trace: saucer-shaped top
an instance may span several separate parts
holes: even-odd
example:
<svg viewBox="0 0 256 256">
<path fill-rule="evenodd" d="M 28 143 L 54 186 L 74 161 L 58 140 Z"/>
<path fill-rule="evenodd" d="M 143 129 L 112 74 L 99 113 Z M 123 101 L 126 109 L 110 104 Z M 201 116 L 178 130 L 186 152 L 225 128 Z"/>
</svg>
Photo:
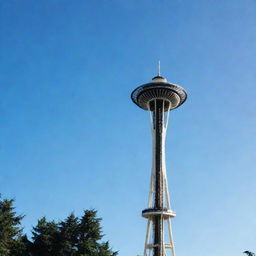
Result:
<svg viewBox="0 0 256 256">
<path fill-rule="evenodd" d="M 152 82 L 142 85 L 137 88 L 132 92 L 131 97 L 134 103 L 140 107 L 145 110 L 150 110 L 150 102 L 157 99 L 161 99 L 165 101 L 165 102 L 169 102 L 169 104 L 164 104 L 164 111 L 171 110 L 176 108 L 185 102 L 187 95 L 185 91 L 182 87 L 179 86 L 174 84 L 168 83 L 166 79 L 160 76 L 157 76 L 152 79 Z"/>
</svg>

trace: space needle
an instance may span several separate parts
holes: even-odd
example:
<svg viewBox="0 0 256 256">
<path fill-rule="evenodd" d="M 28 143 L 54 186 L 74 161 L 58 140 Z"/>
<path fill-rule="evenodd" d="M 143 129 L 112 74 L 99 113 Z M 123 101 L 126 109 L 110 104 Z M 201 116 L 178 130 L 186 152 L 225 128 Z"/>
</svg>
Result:
<svg viewBox="0 0 256 256">
<path fill-rule="evenodd" d="M 168 82 L 160 73 L 160 62 L 158 68 L 158 75 L 153 78 L 151 82 L 141 85 L 132 92 L 131 97 L 133 102 L 138 106 L 144 110 L 149 111 L 150 115 L 151 127 L 153 143 L 152 144 L 152 166 L 150 186 L 150 190 L 147 208 L 142 211 L 142 216 L 147 219 L 147 228 L 144 252 L 144 256 L 166 256 L 170 255 L 175 256 L 175 250 L 172 231 L 171 220 L 172 218 L 176 217 L 176 213 L 172 210 L 168 188 L 165 154 L 165 144 L 169 115 L 170 111 L 175 109 L 184 103 L 187 97 L 186 91 L 182 87 Z"/>
</svg>

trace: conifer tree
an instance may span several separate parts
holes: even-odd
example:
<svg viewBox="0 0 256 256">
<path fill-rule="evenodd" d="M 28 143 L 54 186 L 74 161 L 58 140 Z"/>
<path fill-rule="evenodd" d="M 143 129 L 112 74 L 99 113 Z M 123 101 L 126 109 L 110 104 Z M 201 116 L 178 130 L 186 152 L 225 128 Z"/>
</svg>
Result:
<svg viewBox="0 0 256 256">
<path fill-rule="evenodd" d="M 33 228 L 32 247 L 32 256 L 116 256 L 118 252 L 113 252 L 110 247 L 108 242 L 102 242 L 101 240 L 103 236 L 100 223 L 102 219 L 97 217 L 97 211 L 93 210 L 86 210 L 81 218 L 76 217 L 72 212 L 65 220 L 58 223 L 52 221 L 48 222 L 45 217 L 39 220 L 37 226 Z"/>
<path fill-rule="evenodd" d="M 60 255 L 67 255 L 74 256 L 76 252 L 77 248 L 78 239 L 79 221 L 77 217 L 76 217 L 72 212 L 65 220 L 59 223 L 59 228 L 60 232 L 59 239 Z"/>
<path fill-rule="evenodd" d="M 12 251 L 16 248 L 20 247 L 20 250 L 24 249 L 22 243 L 23 245 L 22 238 L 22 233 L 21 235 L 22 229 L 20 223 L 24 216 L 16 214 L 14 206 L 13 207 L 14 200 L 2 199 L 0 195 L 0 255 L 3 256 L 10 256 L 11 251 Z"/>
<path fill-rule="evenodd" d="M 116 256 L 118 252 L 113 252 L 110 247 L 108 242 L 102 242 L 103 235 L 101 225 L 101 218 L 97 218 L 97 210 L 86 210 L 80 218 L 76 217 L 72 212 L 65 220 L 59 222 L 49 221 L 44 217 L 38 220 L 37 224 L 32 231 L 32 239 L 30 242 L 27 236 L 22 234 L 21 221 L 24 216 L 16 214 L 14 206 L 14 200 L 0 199 L 0 256 Z"/>
<path fill-rule="evenodd" d="M 14 240 L 12 245 L 10 251 L 9 255 L 12 256 L 31 256 L 31 246 L 32 244 L 28 239 L 26 235 L 21 235 L 23 236 L 19 236 L 16 240 Z"/>
<path fill-rule="evenodd" d="M 51 256 L 55 255 L 57 256 L 56 252 L 57 248 L 58 237 L 59 233 L 58 226 L 54 221 L 48 222 L 45 217 L 42 217 L 38 222 L 36 227 L 34 227 L 32 233 L 33 235 L 32 240 L 33 238 L 32 247 L 32 254 L 36 256 Z"/>
<path fill-rule="evenodd" d="M 100 224 L 101 219 L 96 217 L 97 212 L 94 210 L 86 210 L 80 220 L 79 231 L 78 235 L 79 239 L 78 246 L 78 254 L 76 255 L 86 255 L 96 256 L 99 248 L 99 243 L 97 242 L 103 238 L 101 229 Z"/>
</svg>

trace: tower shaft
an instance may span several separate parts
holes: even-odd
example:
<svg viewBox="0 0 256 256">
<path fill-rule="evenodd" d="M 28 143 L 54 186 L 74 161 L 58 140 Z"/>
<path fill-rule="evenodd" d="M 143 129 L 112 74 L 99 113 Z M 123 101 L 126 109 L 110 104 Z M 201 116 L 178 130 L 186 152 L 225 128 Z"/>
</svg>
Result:
<svg viewBox="0 0 256 256">
<path fill-rule="evenodd" d="M 153 105 L 154 109 L 153 113 L 154 121 L 153 119 L 154 125 L 154 130 L 153 134 L 155 142 L 155 145 L 153 145 L 155 148 L 154 153 L 155 153 L 153 157 L 155 158 L 155 196 L 154 207 L 158 209 L 162 209 L 164 200 L 163 199 L 163 174 L 162 169 L 163 165 L 162 161 L 162 157 L 164 153 L 163 150 L 163 111 L 163 100 L 155 100 L 152 105 Z"/>
<path fill-rule="evenodd" d="M 163 100 L 155 100 L 152 105 L 155 105 L 153 113 L 154 131 L 152 135 L 154 138 L 155 143 L 154 144 L 155 150 L 153 149 L 154 153 L 155 169 L 155 189 L 154 208 L 161 211 L 164 207 L 163 181 L 163 164 L 162 157 L 164 153 L 163 150 Z M 163 237 L 162 233 L 163 231 L 163 224 L 162 217 L 163 216 L 159 215 L 154 217 L 153 221 L 154 231 L 154 244 L 159 246 L 154 247 L 154 256 L 163 256 L 161 255 L 163 240 L 162 242 Z"/>
<path fill-rule="evenodd" d="M 175 213 L 171 209 L 168 188 L 165 159 L 165 142 L 169 113 L 171 105 L 169 101 L 162 99 L 154 99 L 149 104 L 148 109 L 151 114 L 151 122 L 153 146 L 152 169 L 148 209 L 143 211 L 142 215 L 148 219 L 148 224 L 145 247 L 144 256 L 149 256 L 153 250 L 153 256 L 167 256 L 168 254 L 167 249 L 171 249 L 172 255 L 174 256 L 174 245 L 172 237 L 171 223 L 170 218 L 175 217 Z M 165 231 L 165 221 L 169 229 Z M 168 238 L 168 242 L 164 240 Z"/>
</svg>

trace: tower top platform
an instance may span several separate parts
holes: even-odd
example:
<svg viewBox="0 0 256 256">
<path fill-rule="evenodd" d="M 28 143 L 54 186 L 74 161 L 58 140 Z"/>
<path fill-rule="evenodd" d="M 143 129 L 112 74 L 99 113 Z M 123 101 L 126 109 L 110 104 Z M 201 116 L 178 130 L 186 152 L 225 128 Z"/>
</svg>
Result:
<svg viewBox="0 0 256 256">
<path fill-rule="evenodd" d="M 166 111 L 171 110 L 176 108 L 178 107 L 186 101 L 187 95 L 186 91 L 181 87 L 178 85 L 172 84 L 167 81 L 167 79 L 159 75 L 155 76 L 150 83 L 147 83 L 140 86 L 133 91 L 131 95 L 132 101 L 141 108 L 145 110 L 150 110 L 149 103 L 154 100 L 159 99 L 161 99 L 170 103 L 164 106 L 168 106 L 163 110 Z"/>
</svg>

